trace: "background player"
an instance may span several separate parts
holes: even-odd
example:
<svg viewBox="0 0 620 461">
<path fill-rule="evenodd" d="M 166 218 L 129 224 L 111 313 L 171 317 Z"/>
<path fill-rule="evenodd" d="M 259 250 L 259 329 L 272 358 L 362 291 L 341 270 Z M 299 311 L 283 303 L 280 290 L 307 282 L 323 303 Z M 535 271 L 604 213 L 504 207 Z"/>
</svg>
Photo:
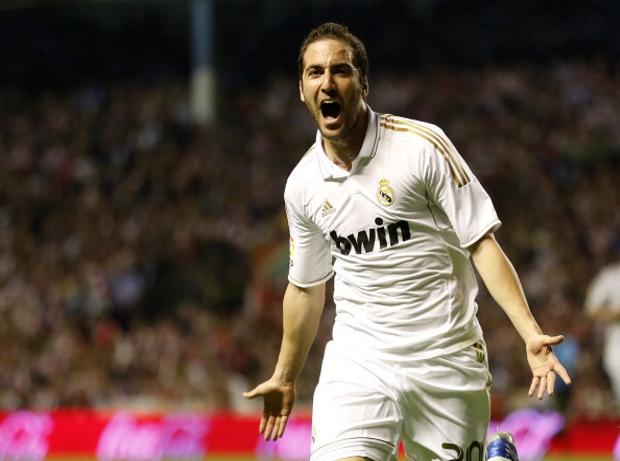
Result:
<svg viewBox="0 0 620 461">
<path fill-rule="evenodd" d="M 592 280 L 588 288 L 585 300 L 585 308 L 588 315 L 596 322 L 601 324 L 603 330 L 602 359 L 602 364 L 610 383 L 615 405 L 615 410 L 620 415 L 620 239 L 616 239 L 610 250 L 610 262 L 601 269 Z"/>
</svg>

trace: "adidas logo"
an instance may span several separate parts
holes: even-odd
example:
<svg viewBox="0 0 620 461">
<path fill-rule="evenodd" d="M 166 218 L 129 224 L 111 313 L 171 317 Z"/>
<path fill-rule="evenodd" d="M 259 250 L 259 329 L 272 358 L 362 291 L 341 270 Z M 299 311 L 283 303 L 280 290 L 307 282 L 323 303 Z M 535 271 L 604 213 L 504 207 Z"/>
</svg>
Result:
<svg viewBox="0 0 620 461">
<path fill-rule="evenodd" d="M 334 213 L 336 211 L 329 201 L 326 201 L 322 208 L 321 213 L 321 217 L 325 217 L 330 215 Z"/>
</svg>

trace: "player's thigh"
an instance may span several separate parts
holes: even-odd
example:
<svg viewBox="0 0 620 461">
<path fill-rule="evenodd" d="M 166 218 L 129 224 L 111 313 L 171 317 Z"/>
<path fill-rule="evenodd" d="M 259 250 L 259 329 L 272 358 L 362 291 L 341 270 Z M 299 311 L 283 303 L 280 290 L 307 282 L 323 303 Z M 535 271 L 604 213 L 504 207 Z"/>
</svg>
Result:
<svg viewBox="0 0 620 461">
<path fill-rule="evenodd" d="M 481 461 L 484 456 L 483 449 L 490 418 L 490 393 L 491 379 L 488 369 L 485 344 L 481 342 L 449 356 L 426 360 L 414 369 L 407 371 L 407 377 L 410 387 L 407 391 L 403 408 L 404 416 L 403 441 L 407 457 L 419 461 L 428 461 L 436 459 L 461 459 L 465 461 Z"/>
<path fill-rule="evenodd" d="M 326 349 L 321 376 L 314 395 L 312 419 L 312 461 L 334 461 L 346 458 L 366 458 L 377 461 L 384 461 L 396 458 L 401 424 L 401 414 L 393 391 L 387 384 L 384 374 L 392 372 L 388 366 L 369 360 L 357 362 L 331 344 Z"/>
</svg>

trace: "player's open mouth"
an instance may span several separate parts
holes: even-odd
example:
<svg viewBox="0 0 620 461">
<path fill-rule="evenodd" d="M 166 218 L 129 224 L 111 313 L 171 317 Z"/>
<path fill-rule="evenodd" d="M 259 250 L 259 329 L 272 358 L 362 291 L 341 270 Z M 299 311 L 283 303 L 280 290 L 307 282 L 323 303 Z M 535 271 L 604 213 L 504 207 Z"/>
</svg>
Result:
<svg viewBox="0 0 620 461">
<path fill-rule="evenodd" d="M 340 103 L 333 101 L 326 101 L 322 103 L 320 107 L 323 118 L 328 121 L 332 120 L 336 120 L 339 116 L 341 111 L 341 107 Z"/>
</svg>

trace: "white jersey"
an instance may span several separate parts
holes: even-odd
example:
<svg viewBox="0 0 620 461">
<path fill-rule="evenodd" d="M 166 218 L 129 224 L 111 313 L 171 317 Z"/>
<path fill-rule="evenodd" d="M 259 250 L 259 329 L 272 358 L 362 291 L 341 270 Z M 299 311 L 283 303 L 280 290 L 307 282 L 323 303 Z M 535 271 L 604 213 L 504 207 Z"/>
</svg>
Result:
<svg viewBox="0 0 620 461">
<path fill-rule="evenodd" d="M 588 312 L 593 313 L 602 308 L 609 309 L 615 312 L 620 312 L 620 263 L 606 265 L 593 280 L 588 288 L 585 301 L 585 307 Z M 609 324 L 605 331 L 605 337 L 604 356 L 613 358 L 610 362 L 615 362 L 614 368 L 620 368 L 620 350 L 620 321 L 616 321 Z"/>
<path fill-rule="evenodd" d="M 290 174 L 285 191 L 285 200 L 291 240 L 289 282 L 301 287 L 310 287 L 326 282 L 335 272 L 334 291 L 336 314 L 333 336 L 335 341 L 345 341 L 355 350 L 365 354 L 394 354 L 408 359 L 433 357 L 450 353 L 474 343 L 483 337 L 476 315 L 477 283 L 466 247 L 474 243 L 488 231 L 497 229 L 501 225 L 491 200 L 442 130 L 431 124 L 395 116 L 376 113 L 369 109 L 369 124 L 361 150 L 349 173 L 333 164 L 322 149 L 321 134 L 317 132 L 316 142 Z"/>
</svg>

